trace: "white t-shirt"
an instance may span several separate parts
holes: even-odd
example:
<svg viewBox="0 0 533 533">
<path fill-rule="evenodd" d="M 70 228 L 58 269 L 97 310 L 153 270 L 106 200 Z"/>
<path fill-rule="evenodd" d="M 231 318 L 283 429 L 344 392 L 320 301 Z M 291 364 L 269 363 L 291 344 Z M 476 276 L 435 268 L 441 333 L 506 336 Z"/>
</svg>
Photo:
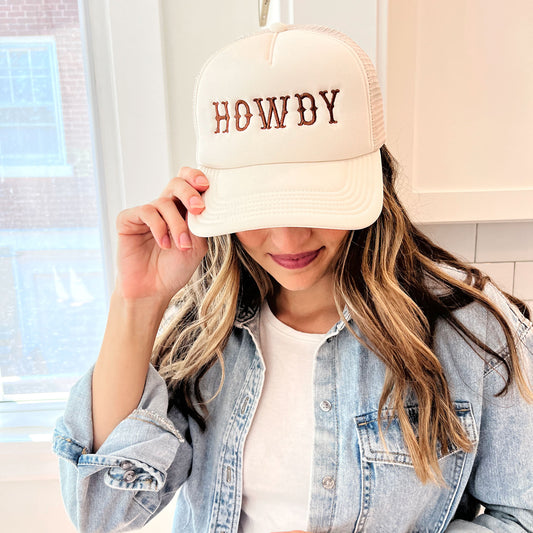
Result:
<svg viewBox="0 0 533 533">
<path fill-rule="evenodd" d="M 266 368 L 265 380 L 260 400 L 244 447 L 243 470 L 243 501 L 239 529 L 240 533 L 268 533 L 275 531 L 305 530 L 307 525 L 310 482 L 313 455 L 314 423 L 312 379 L 314 356 L 326 334 L 313 334 L 297 331 L 275 318 L 265 299 L 260 311 L 260 344 Z"/>
</svg>

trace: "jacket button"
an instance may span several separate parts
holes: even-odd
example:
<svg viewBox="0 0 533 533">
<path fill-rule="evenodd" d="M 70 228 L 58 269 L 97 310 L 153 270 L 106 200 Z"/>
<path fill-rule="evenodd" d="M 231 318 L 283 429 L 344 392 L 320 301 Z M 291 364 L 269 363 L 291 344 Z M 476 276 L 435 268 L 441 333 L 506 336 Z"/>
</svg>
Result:
<svg viewBox="0 0 533 533">
<path fill-rule="evenodd" d="M 136 473 L 132 470 L 129 470 L 125 472 L 123 477 L 124 481 L 128 482 L 129 483 L 134 482 L 137 477 Z"/>
<path fill-rule="evenodd" d="M 331 410 L 332 406 L 331 402 L 327 400 L 323 400 L 320 404 L 320 409 L 325 412 L 329 412 Z"/>
<path fill-rule="evenodd" d="M 329 476 L 323 477 L 322 484 L 325 489 L 329 490 L 333 489 L 335 485 L 335 481 L 333 477 Z"/>
<path fill-rule="evenodd" d="M 120 467 L 125 470 L 128 470 L 132 468 L 133 466 L 133 464 L 129 461 L 125 460 L 127 461 L 123 461 L 120 463 Z"/>
</svg>

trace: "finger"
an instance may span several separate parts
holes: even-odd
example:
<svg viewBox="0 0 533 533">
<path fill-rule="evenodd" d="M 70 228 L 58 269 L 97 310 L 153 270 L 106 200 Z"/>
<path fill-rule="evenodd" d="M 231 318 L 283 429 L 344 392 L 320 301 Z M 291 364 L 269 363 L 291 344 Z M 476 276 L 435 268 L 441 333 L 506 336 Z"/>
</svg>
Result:
<svg viewBox="0 0 533 533">
<path fill-rule="evenodd" d="M 192 248 L 192 242 L 187 223 L 180 214 L 177 207 L 172 199 L 163 197 L 158 199 L 150 204 L 155 207 L 165 223 L 168 231 L 177 247 L 183 250 Z"/>
<path fill-rule="evenodd" d="M 182 167 L 179 171 L 177 177 L 181 178 L 188 182 L 191 185 L 204 191 L 209 187 L 209 181 L 204 173 L 200 170 L 196 168 L 186 167 Z"/>
<path fill-rule="evenodd" d="M 149 227 L 141 217 L 141 212 L 142 206 L 136 206 L 138 207 L 128 208 L 119 213 L 116 220 L 116 229 L 118 235 L 143 235 L 151 232 Z"/>
<path fill-rule="evenodd" d="M 178 208 L 183 219 L 185 216 L 185 212 L 189 211 L 193 214 L 200 214 L 205 209 L 205 205 L 199 191 L 193 186 L 185 180 L 181 178 L 174 178 L 167 186 L 161 197 L 162 198 L 179 200 Z"/>
<path fill-rule="evenodd" d="M 179 199 L 186 208 L 195 214 L 199 214 L 204 209 L 205 205 L 201 196 L 209 186 L 207 179 L 203 174 L 195 174 L 177 176 L 170 181 L 163 192 L 162 196 L 167 197 L 174 197 Z M 201 183 L 204 179 L 207 185 Z"/>
<path fill-rule="evenodd" d="M 170 248 L 171 244 L 168 235 L 168 228 L 167 224 L 156 207 L 151 204 L 147 204 L 140 207 L 138 211 L 139 218 L 150 230 L 154 238 L 160 247 L 166 249 Z"/>
</svg>

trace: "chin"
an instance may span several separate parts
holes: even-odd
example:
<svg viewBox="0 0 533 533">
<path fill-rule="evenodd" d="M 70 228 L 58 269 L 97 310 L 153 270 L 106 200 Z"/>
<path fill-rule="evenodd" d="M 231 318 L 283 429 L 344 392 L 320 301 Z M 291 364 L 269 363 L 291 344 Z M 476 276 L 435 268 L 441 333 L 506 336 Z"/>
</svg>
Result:
<svg viewBox="0 0 533 533">
<path fill-rule="evenodd" d="M 314 286 L 317 280 L 306 280 L 302 279 L 298 280 L 294 279 L 290 279 L 284 280 L 276 279 L 277 283 L 286 290 L 293 291 L 301 291 L 306 290 Z"/>
</svg>

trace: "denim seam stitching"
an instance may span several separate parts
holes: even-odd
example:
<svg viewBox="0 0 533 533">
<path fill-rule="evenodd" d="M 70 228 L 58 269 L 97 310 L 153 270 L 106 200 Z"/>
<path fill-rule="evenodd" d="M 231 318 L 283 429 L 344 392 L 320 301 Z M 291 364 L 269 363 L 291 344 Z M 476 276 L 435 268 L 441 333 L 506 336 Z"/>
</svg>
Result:
<svg viewBox="0 0 533 533">
<path fill-rule="evenodd" d="M 333 526 L 337 505 L 337 501 L 339 474 L 339 448 L 340 444 L 339 433 L 339 423 L 338 408 L 334 411 L 335 419 L 334 417 L 336 437 L 335 456 L 335 464 L 336 468 L 334 477 L 335 481 L 333 499 L 333 504 L 331 509 L 330 522 Z M 337 363 L 338 353 L 337 347 L 338 339 L 336 339 L 332 348 L 334 350 L 333 365 L 334 379 L 333 381 L 334 397 L 335 406 L 339 405 L 337 388 L 338 378 L 338 367 Z"/>
<path fill-rule="evenodd" d="M 78 454 L 76 454 L 76 459 L 70 454 L 64 451 L 59 446 L 53 445 L 53 449 L 56 454 L 60 457 L 66 460 L 73 462 L 77 464 L 81 455 L 88 455 L 90 452 L 88 448 L 82 445 L 71 438 L 65 437 L 56 433 L 54 437 L 54 441 L 60 440 L 68 443 L 69 444 L 80 448 L 82 451 Z"/>
<path fill-rule="evenodd" d="M 224 481 L 223 483 L 225 461 L 227 450 L 227 444 L 230 437 L 231 431 L 235 423 L 242 402 L 242 398 L 241 401 L 236 403 L 235 407 L 232 411 L 226 427 L 222 441 L 221 452 L 217 467 L 217 472 L 215 480 L 214 498 L 209 521 L 210 531 L 217 531 L 221 509 L 220 497 L 223 491 Z M 251 371 L 253 367 L 253 363 L 244 381 L 240 397 L 243 389 L 245 390 L 250 379 L 253 379 Z M 253 336 L 247 325 L 243 324 L 242 329 L 248 332 L 256 349 L 258 349 Z"/>
<path fill-rule="evenodd" d="M 136 493 L 133 497 L 133 501 L 147 513 L 149 517 L 153 516 L 153 515 L 155 511 L 156 510 L 152 511 L 148 509 L 143 505 L 141 501 L 138 500 L 137 494 Z M 155 491 L 151 493 L 154 494 L 158 494 L 158 491 Z M 146 523 L 146 522 L 142 525 L 144 526 Z"/>
<path fill-rule="evenodd" d="M 241 472 L 241 482 L 242 484 L 243 461 L 244 442 L 251 426 L 251 421 L 247 432 L 242 431 L 240 437 L 237 441 L 236 446 L 237 454 L 234 477 L 236 484 L 237 478 L 237 472 Z M 242 412 L 242 404 L 246 399 L 250 397 L 246 383 L 236 404 L 237 408 L 237 420 L 239 420 L 239 415 L 244 419 L 245 425 L 249 419 L 249 415 L 245 417 Z M 257 380 L 254 370 L 261 367 L 254 358 L 254 362 L 249 371 L 250 377 L 245 383 L 251 382 L 252 386 L 255 386 Z M 236 498 L 235 505 L 236 507 L 238 502 L 242 509 L 242 494 L 239 490 L 238 484 L 235 489 Z M 233 529 L 236 516 L 235 509 L 232 515 L 231 528 Z M 245 395 L 245 400 L 240 400 L 243 391 Z"/>
<path fill-rule="evenodd" d="M 73 444 L 82 448 L 82 452 L 81 453 L 85 455 L 89 453 L 88 448 L 82 445 L 73 439 L 71 438 L 56 434 L 56 439 L 60 439 L 69 443 L 69 444 Z"/>
<path fill-rule="evenodd" d="M 135 409 L 127 418 L 140 421 L 151 424 L 160 429 L 163 429 L 174 435 L 181 443 L 186 442 L 184 438 L 181 434 L 170 422 L 166 420 L 160 415 L 151 411 L 144 409 Z M 142 415 L 146 416 L 149 420 L 142 418 Z M 141 417 L 135 416 L 136 415 L 141 415 Z"/>
<path fill-rule="evenodd" d="M 517 335 L 517 343 L 522 342 L 525 337 L 529 334 L 533 327 L 533 323 L 526 319 L 522 314 L 518 314 L 512 306 L 506 301 L 507 307 L 519 323 L 519 325 L 516 329 Z M 504 356 L 504 360 L 498 360 L 493 366 L 489 361 L 485 361 L 485 367 L 483 375 L 484 379 L 487 376 L 504 363 L 510 355 L 508 351 L 508 347 L 505 343 L 495 352 L 500 356 Z M 488 331 L 489 313 L 487 312 L 486 330 L 485 339 L 487 339 Z"/>
</svg>

